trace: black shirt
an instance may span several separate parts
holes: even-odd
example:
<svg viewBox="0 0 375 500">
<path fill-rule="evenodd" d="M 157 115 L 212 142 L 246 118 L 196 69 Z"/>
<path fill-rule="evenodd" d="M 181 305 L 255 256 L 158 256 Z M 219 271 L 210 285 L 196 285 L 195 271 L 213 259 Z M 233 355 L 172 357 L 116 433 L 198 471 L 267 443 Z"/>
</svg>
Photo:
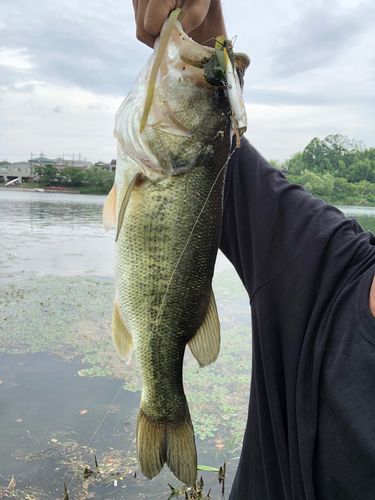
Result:
<svg viewBox="0 0 375 500">
<path fill-rule="evenodd" d="M 250 296 L 252 321 L 253 362 L 249 413 L 240 461 L 229 500 L 334 500 L 375 500 L 375 320 L 369 308 L 369 291 L 375 271 L 375 237 L 362 229 L 354 218 L 346 218 L 340 210 L 315 198 L 300 186 L 289 183 L 281 172 L 269 165 L 246 140 L 242 138 L 242 146 L 234 154 L 228 166 L 225 189 L 221 249 L 234 265 Z"/>
</svg>

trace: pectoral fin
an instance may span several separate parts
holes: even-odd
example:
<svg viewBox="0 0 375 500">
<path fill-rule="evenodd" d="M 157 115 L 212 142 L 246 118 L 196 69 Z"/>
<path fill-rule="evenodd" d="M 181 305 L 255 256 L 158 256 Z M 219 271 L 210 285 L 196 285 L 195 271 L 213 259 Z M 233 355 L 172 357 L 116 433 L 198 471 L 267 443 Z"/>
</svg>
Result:
<svg viewBox="0 0 375 500">
<path fill-rule="evenodd" d="M 125 360 L 128 364 L 130 361 L 133 350 L 133 340 L 131 334 L 125 326 L 120 315 L 118 308 L 117 301 L 115 300 L 114 310 L 113 314 L 112 325 L 112 332 L 114 344 L 118 352 Z"/>
<path fill-rule="evenodd" d="M 116 186 L 117 185 L 113 184 L 112 188 L 106 199 L 103 209 L 102 219 L 102 223 L 106 233 L 112 228 L 116 227 L 116 199 L 117 193 Z"/>
<path fill-rule="evenodd" d="M 188 343 L 191 351 L 201 367 L 206 366 L 214 362 L 218 356 L 220 348 L 220 326 L 215 299 L 213 292 L 211 290 L 211 295 L 210 304 L 204 321 L 200 328 L 192 339 Z"/>
<path fill-rule="evenodd" d="M 117 242 L 122 226 L 127 206 L 130 199 L 131 193 L 133 189 L 136 184 L 140 179 L 143 176 L 137 172 L 129 184 L 125 184 L 121 195 L 120 208 L 118 216 L 117 227 L 117 232 L 115 241 Z"/>
</svg>

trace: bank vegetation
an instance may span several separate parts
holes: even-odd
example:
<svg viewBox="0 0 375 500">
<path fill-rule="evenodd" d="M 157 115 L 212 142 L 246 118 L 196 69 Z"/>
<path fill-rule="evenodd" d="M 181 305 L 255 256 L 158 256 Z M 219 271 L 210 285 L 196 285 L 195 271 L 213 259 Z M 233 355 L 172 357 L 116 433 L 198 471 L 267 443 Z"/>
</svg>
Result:
<svg viewBox="0 0 375 500">
<path fill-rule="evenodd" d="M 315 196 L 331 204 L 375 206 L 375 148 L 365 148 L 363 144 L 340 134 L 328 135 L 324 140 L 314 137 L 302 152 L 298 152 L 282 163 L 277 160 L 270 160 L 271 165 L 283 170 L 290 182 L 300 184 Z M 34 175 L 39 179 L 39 187 L 57 186 L 61 187 L 78 188 L 82 194 L 107 194 L 110 190 L 114 181 L 114 172 L 107 171 L 104 167 L 96 165 L 84 170 L 73 167 L 68 167 L 62 170 L 58 170 L 52 165 L 36 167 Z"/>
<path fill-rule="evenodd" d="M 34 168 L 34 177 L 38 179 L 38 183 L 39 187 L 63 187 L 79 189 L 81 194 L 107 194 L 113 185 L 115 173 L 107 171 L 103 166 L 95 165 L 84 170 L 74 167 L 67 167 L 62 170 L 57 169 L 51 163 L 44 166 L 38 166 Z"/>
<path fill-rule="evenodd" d="M 329 203 L 343 205 L 356 205 L 375 206 L 375 148 L 365 148 L 363 143 L 354 141 L 340 134 L 328 135 L 323 141 L 316 137 L 308 144 L 302 152 L 297 152 L 282 164 L 277 160 L 270 160 L 271 165 L 286 171 L 287 178 L 290 182 L 300 184 L 315 196 L 320 198 Z"/>
</svg>

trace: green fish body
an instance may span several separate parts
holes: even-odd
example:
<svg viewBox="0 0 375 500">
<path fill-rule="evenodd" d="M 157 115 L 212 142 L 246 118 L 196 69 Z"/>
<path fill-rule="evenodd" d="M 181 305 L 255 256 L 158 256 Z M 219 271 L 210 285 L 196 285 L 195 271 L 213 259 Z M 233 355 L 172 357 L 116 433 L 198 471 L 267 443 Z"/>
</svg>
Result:
<svg viewBox="0 0 375 500">
<path fill-rule="evenodd" d="M 106 229 L 116 224 L 118 232 L 115 251 L 116 294 L 113 321 L 113 339 L 118 352 L 129 362 L 134 347 L 141 368 L 143 385 L 137 432 L 137 445 L 140 467 L 145 476 L 152 480 L 166 464 L 178 479 L 190 486 L 196 482 L 197 460 L 193 427 L 183 387 L 183 359 L 186 343 L 202 367 L 216 360 L 220 346 L 219 322 L 211 284 L 220 236 L 225 169 L 229 154 L 232 134 L 232 114 L 227 99 L 218 98 L 218 90 L 205 82 L 202 68 L 196 67 L 196 57 L 206 60 L 211 50 L 190 40 L 176 21 L 159 70 L 151 107 L 143 133 L 139 132 L 150 70 L 155 56 L 151 59 L 117 113 L 115 135 L 119 142 L 115 184 L 105 205 L 103 219 Z M 194 65 L 188 65 L 189 56 L 195 61 Z"/>
</svg>

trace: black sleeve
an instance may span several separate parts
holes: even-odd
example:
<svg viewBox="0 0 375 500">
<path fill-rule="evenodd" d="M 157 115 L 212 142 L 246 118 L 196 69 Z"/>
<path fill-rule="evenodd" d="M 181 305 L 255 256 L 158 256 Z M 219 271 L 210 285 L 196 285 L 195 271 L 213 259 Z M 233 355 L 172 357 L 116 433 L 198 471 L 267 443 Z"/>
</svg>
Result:
<svg viewBox="0 0 375 500">
<path fill-rule="evenodd" d="M 253 356 L 249 415 L 239 464 L 229 500 L 310 500 L 355 498 L 372 499 L 375 489 L 369 478 L 375 469 L 375 427 L 372 423 L 375 412 L 375 392 L 373 381 L 374 350 L 362 333 L 364 318 L 355 307 L 355 301 L 367 310 L 367 330 L 373 330 L 374 321 L 368 308 L 368 285 L 375 272 L 375 237 L 369 233 L 365 233 L 354 218 L 346 218 L 338 209 L 315 198 L 300 186 L 289 183 L 282 173 L 268 164 L 244 138 L 241 148 L 234 153 L 229 163 L 225 186 L 221 249 L 234 265 L 250 296 L 251 303 Z M 355 405 L 347 396 L 349 388 L 352 395 L 369 395 L 362 411 L 366 426 L 357 417 L 359 404 Z M 372 424 L 369 440 L 363 439 L 363 428 L 369 429 Z M 358 470 L 365 474 L 362 483 L 358 478 Z M 350 460 L 353 456 L 359 460 L 353 467 Z M 365 279 L 366 286 L 363 293 L 361 282 Z M 366 377 L 360 372 L 365 367 Z M 327 437 L 337 435 L 337 440 Z M 336 405 L 332 413 L 332 402 Z"/>
<path fill-rule="evenodd" d="M 312 196 L 302 186 L 290 183 L 280 171 L 269 164 L 246 139 L 242 138 L 241 148 L 235 151 L 229 163 L 225 183 L 223 222 L 220 248 L 233 264 L 242 280 L 251 298 L 258 288 L 277 274 L 293 259 L 302 252 L 327 228 L 341 223 L 345 216 L 337 209 Z"/>
</svg>

